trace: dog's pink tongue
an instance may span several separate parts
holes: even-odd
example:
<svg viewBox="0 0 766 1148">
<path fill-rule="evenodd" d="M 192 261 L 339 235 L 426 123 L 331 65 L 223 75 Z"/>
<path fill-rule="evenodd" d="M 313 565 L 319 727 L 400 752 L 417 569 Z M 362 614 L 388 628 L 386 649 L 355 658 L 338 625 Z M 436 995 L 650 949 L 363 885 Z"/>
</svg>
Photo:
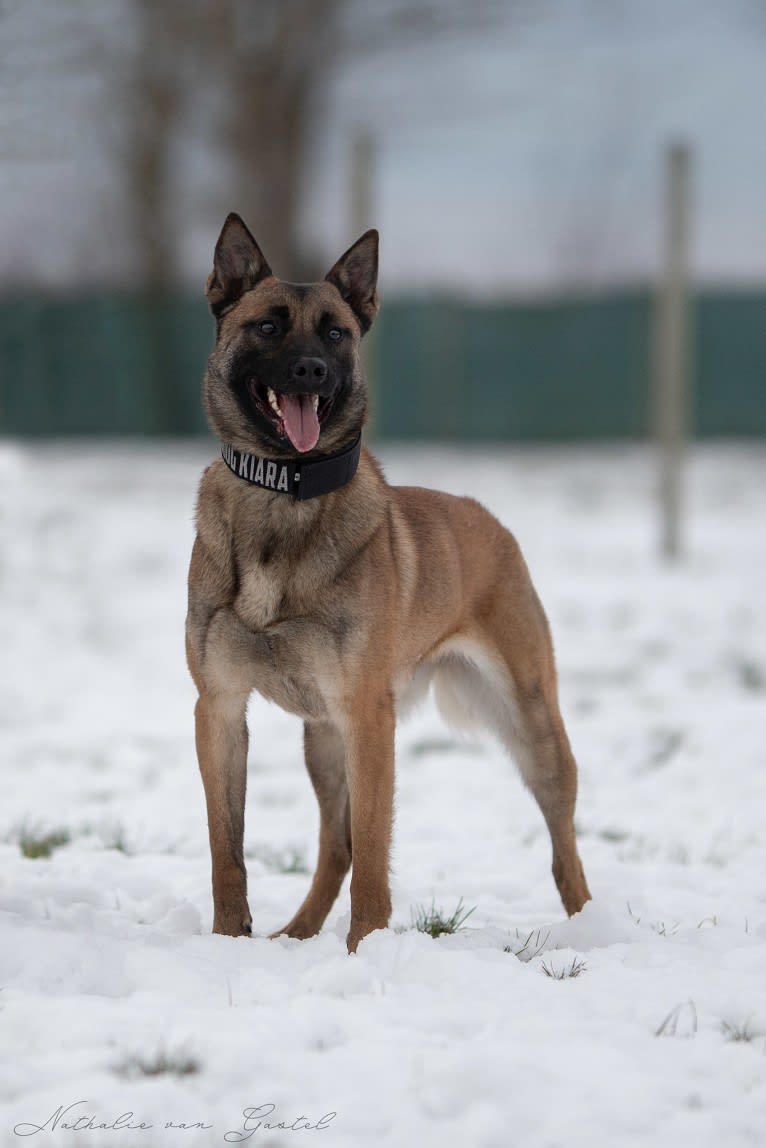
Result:
<svg viewBox="0 0 766 1148">
<path fill-rule="evenodd" d="M 292 444 L 298 451 L 303 452 L 309 451 L 316 445 L 320 432 L 320 428 L 316 410 L 310 396 L 306 394 L 300 395 L 279 395 L 279 404 L 286 432 Z"/>
</svg>

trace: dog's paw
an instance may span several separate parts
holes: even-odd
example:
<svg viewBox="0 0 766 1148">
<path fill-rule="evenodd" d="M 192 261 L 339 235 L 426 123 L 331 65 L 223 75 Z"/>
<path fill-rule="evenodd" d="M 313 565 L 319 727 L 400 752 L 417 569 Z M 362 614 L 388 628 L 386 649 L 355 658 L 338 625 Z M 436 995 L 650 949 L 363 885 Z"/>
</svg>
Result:
<svg viewBox="0 0 766 1148">
<path fill-rule="evenodd" d="M 361 922 L 357 923 L 353 921 L 346 939 L 348 954 L 356 953 L 358 946 L 363 939 L 373 932 L 379 930 L 387 928 L 388 920 L 386 917 L 386 920 L 373 923 L 369 922 Z"/>
<path fill-rule="evenodd" d="M 294 939 L 305 940 L 317 936 L 322 926 L 324 917 L 298 913 L 288 924 L 270 935 L 270 939 L 275 939 L 284 936 Z"/>
<path fill-rule="evenodd" d="M 216 915 L 213 926 L 213 933 L 216 934 L 235 937 L 242 936 L 252 936 L 252 920 L 249 915 L 244 919 L 240 916 L 232 914 L 220 915 Z"/>
</svg>

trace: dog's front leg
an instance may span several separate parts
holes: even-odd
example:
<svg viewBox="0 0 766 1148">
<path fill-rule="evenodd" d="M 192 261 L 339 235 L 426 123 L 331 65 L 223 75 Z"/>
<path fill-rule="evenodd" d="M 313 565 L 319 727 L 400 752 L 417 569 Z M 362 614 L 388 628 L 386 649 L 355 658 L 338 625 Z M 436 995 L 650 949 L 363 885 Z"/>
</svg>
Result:
<svg viewBox="0 0 766 1148">
<path fill-rule="evenodd" d="M 202 692 L 195 708 L 196 741 L 199 764 L 205 790 L 212 861 L 212 876 L 214 907 L 213 932 L 233 936 L 251 934 L 252 921 L 247 901 L 247 884 L 243 850 L 244 816 L 248 738 L 246 719 L 247 694 L 229 694 Z"/>
<path fill-rule="evenodd" d="M 389 877 L 389 860 L 393 813 L 394 773 L 394 705 L 390 690 L 378 693 L 368 692 L 355 699 L 347 718 L 346 733 L 346 756 L 350 801 L 352 853 L 351 904 L 351 925 L 347 940 L 348 952 L 355 952 L 359 943 L 368 933 L 387 926 L 391 912 Z"/>
</svg>

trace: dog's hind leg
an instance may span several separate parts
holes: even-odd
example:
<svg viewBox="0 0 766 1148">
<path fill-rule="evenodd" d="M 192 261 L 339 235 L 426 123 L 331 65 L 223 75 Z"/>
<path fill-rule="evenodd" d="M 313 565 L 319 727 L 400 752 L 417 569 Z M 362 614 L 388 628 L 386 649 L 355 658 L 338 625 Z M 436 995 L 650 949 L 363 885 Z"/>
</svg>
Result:
<svg viewBox="0 0 766 1148">
<path fill-rule="evenodd" d="M 306 764 L 318 801 L 320 813 L 319 853 L 316 871 L 308 894 L 293 918 L 276 936 L 283 934 L 293 937 L 305 939 L 318 933 L 337 896 L 344 878 L 351 864 L 351 843 L 349 794 L 346 778 L 344 745 L 338 729 L 328 723 L 306 723 L 304 727 L 304 743 Z"/>
<path fill-rule="evenodd" d="M 535 797 L 545 819 L 551 838 L 553 854 L 552 872 L 564 906 L 569 916 L 581 910 L 590 895 L 575 839 L 574 815 L 577 787 L 577 768 L 559 710 L 554 686 L 536 679 L 516 684 L 516 694 L 519 722 L 512 746 L 524 780 Z"/>
<path fill-rule="evenodd" d="M 540 670 L 553 662 L 546 631 L 538 639 L 544 644 L 530 665 L 517 647 L 517 632 L 498 625 L 480 641 L 454 641 L 433 669 L 437 704 L 448 722 L 458 727 L 490 728 L 509 752 L 540 807 L 550 833 L 553 849 L 553 874 L 565 908 L 570 915 L 580 910 L 590 897 L 575 843 L 574 822 L 577 770 L 558 708 L 554 676 Z M 506 641 L 503 634 L 513 635 Z"/>
<path fill-rule="evenodd" d="M 574 815 L 577 791 L 577 768 L 559 709 L 556 673 L 552 643 L 546 617 L 524 567 L 523 574 L 500 603 L 492 625 L 492 642 L 506 664 L 513 686 L 503 739 L 516 761 L 525 782 L 536 799 L 545 819 L 551 837 L 553 856 L 552 872 L 565 909 L 570 916 L 581 910 L 590 895 L 575 839 Z"/>
</svg>

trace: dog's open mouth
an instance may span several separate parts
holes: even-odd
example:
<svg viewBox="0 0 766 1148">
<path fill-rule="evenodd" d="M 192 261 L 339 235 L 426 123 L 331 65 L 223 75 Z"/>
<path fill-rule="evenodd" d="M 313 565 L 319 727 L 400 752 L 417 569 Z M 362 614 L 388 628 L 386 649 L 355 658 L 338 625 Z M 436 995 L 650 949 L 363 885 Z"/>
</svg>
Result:
<svg viewBox="0 0 766 1148">
<path fill-rule="evenodd" d="M 249 391 L 258 410 L 271 424 L 280 437 L 287 438 L 300 453 L 313 449 L 319 438 L 321 423 L 329 412 L 334 396 L 322 397 L 316 394 L 279 394 L 254 379 L 248 381 Z"/>
</svg>

